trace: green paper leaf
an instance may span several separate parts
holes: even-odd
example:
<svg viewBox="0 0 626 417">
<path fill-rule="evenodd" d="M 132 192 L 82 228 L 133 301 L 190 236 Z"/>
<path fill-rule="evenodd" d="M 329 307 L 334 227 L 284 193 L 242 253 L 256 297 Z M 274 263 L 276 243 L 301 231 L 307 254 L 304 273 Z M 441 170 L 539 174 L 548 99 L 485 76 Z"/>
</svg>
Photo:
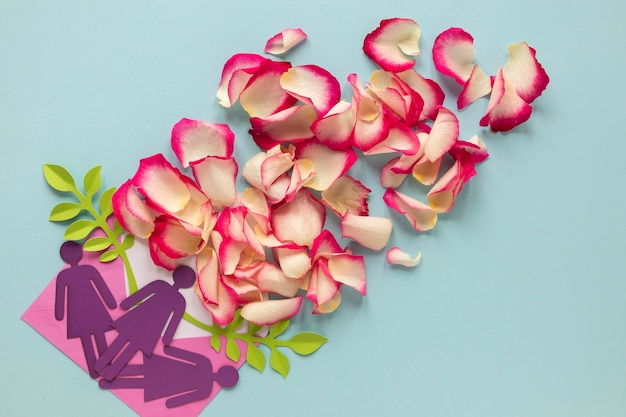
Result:
<svg viewBox="0 0 626 417">
<path fill-rule="evenodd" d="M 212 348 L 213 348 L 215 352 L 219 352 L 221 347 L 221 341 L 219 335 L 211 335 L 210 340 L 210 344 Z"/>
<path fill-rule="evenodd" d="M 250 322 L 248 326 L 248 332 L 246 332 L 250 335 L 252 335 L 258 332 L 262 327 L 262 326 L 255 324 Z"/>
<path fill-rule="evenodd" d="M 64 235 L 65 240 L 80 240 L 88 236 L 91 232 L 97 225 L 96 221 L 90 220 L 78 220 L 69 225 Z"/>
<path fill-rule="evenodd" d="M 44 176 L 48 184 L 53 188 L 58 191 L 67 192 L 76 192 L 77 190 L 73 178 L 69 172 L 64 168 L 62 166 L 49 164 L 44 164 L 43 166 Z"/>
<path fill-rule="evenodd" d="M 297 334 L 287 341 L 287 346 L 297 353 L 301 355 L 308 355 L 318 350 L 323 344 L 327 342 L 327 338 L 321 335 L 314 333 L 305 332 Z"/>
<path fill-rule="evenodd" d="M 49 221 L 62 221 L 69 220 L 74 218 L 81 212 L 82 208 L 80 204 L 72 202 L 62 202 L 64 203 L 57 204 L 52 210 L 49 217 Z"/>
<path fill-rule="evenodd" d="M 248 343 L 247 347 L 246 360 L 249 364 L 259 372 L 263 372 L 266 365 L 266 361 L 265 356 L 260 348 L 252 343 Z"/>
<path fill-rule="evenodd" d="M 114 187 L 103 192 L 100 198 L 100 212 L 102 217 L 106 218 L 113 213 L 112 202 L 112 196 L 117 189 Z"/>
<path fill-rule="evenodd" d="M 233 331 L 233 332 L 237 330 L 240 327 L 244 320 L 245 319 L 241 316 L 240 309 L 237 309 L 234 314 L 233 319 L 229 325 L 226 327 L 229 329 Z"/>
<path fill-rule="evenodd" d="M 85 174 L 84 179 L 84 185 L 86 196 L 89 197 L 93 196 L 101 187 L 101 166 L 96 166 L 91 169 Z"/>
<path fill-rule="evenodd" d="M 113 232 L 116 237 L 125 232 L 125 230 L 117 220 L 117 218 L 114 222 Z"/>
<path fill-rule="evenodd" d="M 283 378 L 286 378 L 290 370 L 290 365 L 287 356 L 282 353 L 277 349 L 275 348 L 271 350 L 270 363 L 271 367 L 283 376 Z"/>
<path fill-rule="evenodd" d="M 238 362 L 240 358 L 240 349 L 238 345 L 233 338 L 228 337 L 227 339 L 226 348 L 226 356 L 234 362 Z"/>
<path fill-rule="evenodd" d="M 89 239 L 84 243 L 83 248 L 84 250 L 92 252 L 100 251 L 106 249 L 111 245 L 111 240 L 107 237 L 94 237 Z"/>
<path fill-rule="evenodd" d="M 290 319 L 286 319 L 271 326 L 269 331 L 269 335 L 274 338 L 278 337 L 280 335 L 286 330 L 290 323 Z"/>
<path fill-rule="evenodd" d="M 118 251 L 115 249 L 113 249 L 108 251 L 101 254 L 99 260 L 100 258 L 100 262 L 105 263 L 110 262 L 116 259 L 119 255 Z"/>
<path fill-rule="evenodd" d="M 134 243 L 134 235 L 129 234 L 124 237 L 124 238 L 121 245 L 123 250 L 126 250 L 132 247 Z"/>
</svg>

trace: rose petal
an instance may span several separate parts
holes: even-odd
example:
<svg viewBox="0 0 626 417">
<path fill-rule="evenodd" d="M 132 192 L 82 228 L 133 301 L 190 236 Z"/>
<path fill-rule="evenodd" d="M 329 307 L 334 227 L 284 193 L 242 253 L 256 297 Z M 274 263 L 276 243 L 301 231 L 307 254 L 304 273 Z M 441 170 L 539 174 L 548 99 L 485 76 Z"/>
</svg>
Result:
<svg viewBox="0 0 626 417">
<path fill-rule="evenodd" d="M 188 167 L 190 162 L 200 160 L 208 156 L 229 157 L 233 154 L 234 134 L 228 125 L 205 122 L 183 118 L 179 122 L 175 124 L 172 130 L 171 141 L 171 145 L 174 152 L 183 167 Z"/>
<path fill-rule="evenodd" d="M 415 132 L 406 125 L 398 121 L 392 122 L 386 138 L 381 142 L 364 152 L 365 155 L 370 155 L 395 152 L 412 155 L 417 153 L 420 147 L 420 142 Z"/>
<path fill-rule="evenodd" d="M 296 315 L 300 309 L 302 301 L 302 297 L 296 297 L 287 299 L 273 300 L 267 300 L 254 302 L 246 304 L 241 310 L 241 316 L 247 320 L 258 325 L 271 325 L 283 320 L 290 318 Z"/>
<path fill-rule="evenodd" d="M 351 149 L 344 151 L 332 151 L 322 144 L 314 142 L 308 142 L 299 146 L 296 151 L 296 155 L 297 159 L 307 159 L 311 161 L 316 174 L 309 180 L 305 183 L 305 186 L 315 190 L 322 191 L 329 187 L 340 177 L 351 168 L 357 158 L 356 153 Z"/>
<path fill-rule="evenodd" d="M 129 179 L 117 189 L 112 197 L 112 205 L 116 218 L 126 231 L 140 238 L 148 238 L 154 229 L 154 225 L 155 213 L 140 199 L 132 185 Z"/>
<path fill-rule="evenodd" d="M 253 117 L 250 120 L 252 128 L 250 133 L 257 144 L 264 149 L 268 149 L 278 144 L 289 142 L 300 142 L 313 137 L 313 133 L 310 128 L 311 125 L 316 118 L 315 110 L 310 105 L 301 105 L 288 108 L 278 112 L 265 118 Z"/>
<path fill-rule="evenodd" d="M 424 146 L 424 152 L 429 161 L 433 162 L 442 157 L 453 145 L 457 141 L 459 134 L 459 122 L 455 115 L 449 110 L 441 106 L 433 125 L 427 140 Z"/>
<path fill-rule="evenodd" d="M 368 216 L 358 216 L 350 213 L 346 213 L 341 222 L 341 229 L 342 237 L 352 239 L 363 246 L 376 251 L 380 250 L 388 243 L 392 228 L 392 222 L 388 218 Z"/>
<path fill-rule="evenodd" d="M 306 33 L 299 28 L 288 28 L 275 35 L 268 40 L 265 47 L 264 52 L 273 55 L 282 55 L 286 53 L 306 39 L 307 37 Z"/>
<path fill-rule="evenodd" d="M 437 214 L 431 207 L 408 196 L 398 192 L 391 188 L 388 188 L 384 194 L 383 199 L 388 206 L 393 209 L 404 215 L 416 231 L 420 232 L 432 229 L 435 225 L 437 221 Z"/>
<path fill-rule="evenodd" d="M 470 178 L 465 176 L 470 173 L 464 170 L 461 162 L 458 159 L 449 170 L 440 178 L 427 195 L 427 199 L 429 206 L 439 213 L 443 212 L 447 212 L 451 210 L 455 202 L 457 196 L 460 192 L 464 183 Z M 472 174 L 471 176 L 476 172 L 471 169 Z"/>
<path fill-rule="evenodd" d="M 217 256 L 213 250 L 209 248 L 205 248 L 196 258 L 196 264 L 198 272 L 198 277 L 194 289 L 204 308 L 209 311 L 215 324 L 222 325 L 226 325 L 232 321 L 237 304 L 236 301 L 237 296 L 235 292 L 221 281 L 218 271 L 218 263 Z"/>
<path fill-rule="evenodd" d="M 175 259 L 183 258 L 197 253 L 205 245 L 200 235 L 195 235 L 191 233 L 176 220 L 165 216 L 159 216 L 155 221 L 155 227 L 153 233 L 149 236 L 150 241 L 158 247 L 162 253 L 170 258 Z"/>
<path fill-rule="evenodd" d="M 214 205 L 218 207 L 223 206 L 227 207 L 233 205 L 237 197 L 236 186 L 236 176 L 238 171 L 238 167 L 234 158 L 226 157 L 210 157 L 210 156 L 198 161 L 192 162 L 191 165 L 194 177 L 202 190 Z"/>
<path fill-rule="evenodd" d="M 366 280 L 365 267 L 363 257 L 349 254 L 340 254 L 328 259 L 328 270 L 332 278 L 336 281 L 349 286 L 355 289 L 363 295 L 366 295 Z"/>
<path fill-rule="evenodd" d="M 148 204 L 157 210 L 164 213 L 173 213 L 178 212 L 184 209 L 191 199 L 191 193 L 188 186 L 188 182 L 183 175 L 168 162 L 162 154 L 158 154 L 140 160 L 140 164 L 137 172 L 131 181 L 133 185 L 137 187 L 139 193 L 145 196 Z"/>
<path fill-rule="evenodd" d="M 352 142 L 354 146 L 362 150 L 367 150 L 384 140 L 387 136 L 390 127 L 390 123 L 386 108 L 380 103 L 369 96 L 360 83 L 356 74 L 349 74 L 348 80 L 353 89 L 352 108 L 355 113 L 355 123 L 352 135 Z"/>
<path fill-rule="evenodd" d="M 352 134 L 355 124 L 355 113 L 352 108 L 352 103 L 344 101 L 339 101 L 324 117 L 313 122 L 311 129 L 319 141 L 328 147 L 333 150 L 345 150 L 351 147 L 351 142 Z"/>
<path fill-rule="evenodd" d="M 341 284 L 333 279 L 328 269 L 328 260 L 322 257 L 315 265 L 312 272 L 306 297 L 313 302 L 316 306 L 324 304 L 333 298 L 339 290 Z"/>
<path fill-rule="evenodd" d="M 399 161 L 400 157 L 396 157 L 391 160 L 385 164 L 381 170 L 380 177 L 380 181 L 381 185 L 385 188 L 396 188 L 400 186 L 404 180 L 408 175 L 407 173 L 398 173 L 394 172 L 391 168 Z"/>
<path fill-rule="evenodd" d="M 437 115 L 439 107 L 442 106 L 445 98 L 445 94 L 439 85 L 435 81 L 423 77 L 414 70 L 410 69 L 396 74 L 415 91 L 419 94 L 423 102 L 423 108 L 418 120 L 426 120 L 424 119 L 434 120 Z"/>
<path fill-rule="evenodd" d="M 518 95 L 514 84 L 503 77 L 503 72 L 500 68 L 495 78 L 491 95 L 486 112 L 479 122 L 481 126 L 485 126 L 489 125 L 494 132 L 501 131 L 508 131 L 529 119 L 532 111 L 532 107 Z"/>
<path fill-rule="evenodd" d="M 271 115 L 279 111 L 287 108 L 294 104 L 297 100 L 283 89 L 280 85 L 280 77 L 292 66 L 287 62 L 278 62 L 269 60 L 265 60 L 261 64 L 251 78 L 246 86 L 241 93 L 239 100 L 245 111 L 252 117 L 266 118 Z"/>
<path fill-rule="evenodd" d="M 283 274 L 287 277 L 294 279 L 302 278 L 309 270 L 311 265 L 311 260 L 309 256 L 309 251 L 306 246 L 292 245 L 285 245 L 273 248 L 274 257 L 280 266 Z"/>
<path fill-rule="evenodd" d="M 227 108 L 231 107 L 239 98 L 241 93 L 254 73 L 265 60 L 267 59 L 257 54 L 236 54 L 227 60 L 224 66 L 220 83 L 216 95 L 221 105 Z"/>
<path fill-rule="evenodd" d="M 271 263 L 265 262 L 263 266 L 259 271 L 256 277 L 259 289 L 264 292 L 268 292 L 278 294 L 287 297 L 293 297 L 298 293 L 299 288 L 296 280 L 289 277 L 279 268 Z"/>
<path fill-rule="evenodd" d="M 414 267 L 420 264 L 422 257 L 422 252 L 418 252 L 417 256 L 415 258 L 411 258 L 411 256 L 403 251 L 399 247 L 394 247 L 387 250 L 386 258 L 388 263 L 394 265 L 400 265 L 406 267 Z"/>
<path fill-rule="evenodd" d="M 436 69 L 443 74 L 454 78 L 458 84 L 463 85 L 468 80 L 473 69 L 474 50 L 473 39 L 471 35 L 460 28 L 452 27 L 439 34 L 435 40 L 433 47 L 433 58 Z"/>
<path fill-rule="evenodd" d="M 396 72 L 406 70 L 414 65 L 415 59 L 408 56 L 416 56 L 420 54 L 419 43 L 421 32 L 420 26 L 413 19 L 399 18 L 381 20 L 379 27 L 367 35 L 364 40 L 363 49 L 365 54 L 383 69 Z"/>
<path fill-rule="evenodd" d="M 380 100 L 410 127 L 415 125 L 418 121 L 424 106 L 424 101 L 418 92 L 413 89 L 404 81 L 397 74 L 382 70 L 378 70 L 373 72 L 370 78 L 369 89 L 368 91 Z"/>
<path fill-rule="evenodd" d="M 332 185 L 322 192 L 322 202 L 342 218 L 347 212 L 357 215 L 368 215 L 368 210 L 367 199 L 371 190 L 365 186 L 359 181 L 349 176 L 345 175 L 335 180 Z"/>
<path fill-rule="evenodd" d="M 525 42 L 520 42 L 509 46 L 509 58 L 502 70 L 504 78 L 515 85 L 517 94 L 521 98 L 528 103 L 532 103 L 545 89 L 549 82 L 549 77 L 541 65 L 536 58 L 536 51 Z"/>
<path fill-rule="evenodd" d="M 457 100 L 457 105 L 458 109 L 462 109 L 475 101 L 491 92 L 491 81 L 489 76 L 477 65 L 475 65 Z"/>
<path fill-rule="evenodd" d="M 311 247 L 313 240 L 321 233 L 325 218 L 325 211 L 324 207 L 311 193 L 304 189 L 298 192 L 293 200 L 282 204 L 274 208 L 271 218 L 271 224 L 275 235 L 280 241 L 285 243 L 292 242 L 298 245 Z"/>
<path fill-rule="evenodd" d="M 341 97 L 340 85 L 337 79 L 329 72 L 323 68 L 315 65 L 302 65 L 291 68 L 283 74 L 280 80 L 281 87 L 294 97 L 314 107 L 317 111 L 318 117 L 322 117 L 338 103 Z"/>
</svg>

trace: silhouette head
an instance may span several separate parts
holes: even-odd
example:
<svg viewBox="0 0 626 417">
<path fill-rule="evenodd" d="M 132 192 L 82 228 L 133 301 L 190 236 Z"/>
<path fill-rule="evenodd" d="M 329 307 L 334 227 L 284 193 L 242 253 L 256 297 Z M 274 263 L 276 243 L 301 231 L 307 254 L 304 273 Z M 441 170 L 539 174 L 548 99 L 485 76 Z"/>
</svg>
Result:
<svg viewBox="0 0 626 417">
<path fill-rule="evenodd" d="M 177 288 L 189 288 L 193 285 L 195 281 L 196 275 L 193 269 L 187 266 L 181 266 L 176 268 L 173 274 L 174 286 Z"/>
<path fill-rule="evenodd" d="M 222 366 L 219 370 L 215 375 L 215 380 L 220 386 L 224 388 L 228 388 L 232 387 L 237 384 L 239 377 L 237 369 L 231 366 Z"/>
<path fill-rule="evenodd" d="M 81 258 L 82 258 L 83 252 L 82 246 L 77 243 L 73 241 L 67 241 L 62 244 L 60 250 L 60 254 L 62 259 L 67 263 L 74 266 L 77 265 Z"/>
</svg>

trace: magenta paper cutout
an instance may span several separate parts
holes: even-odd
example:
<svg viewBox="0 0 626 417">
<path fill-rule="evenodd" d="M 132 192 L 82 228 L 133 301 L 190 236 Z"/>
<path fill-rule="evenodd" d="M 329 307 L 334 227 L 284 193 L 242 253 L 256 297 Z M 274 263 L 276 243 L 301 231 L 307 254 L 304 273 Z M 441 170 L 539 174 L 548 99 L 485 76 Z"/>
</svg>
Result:
<svg viewBox="0 0 626 417">
<path fill-rule="evenodd" d="M 213 372 L 213 366 L 210 360 L 202 355 L 171 346 L 165 346 L 162 351 L 169 356 L 154 355 L 150 356 L 144 355 L 143 365 L 126 365 L 113 381 L 100 380 L 99 384 L 101 388 L 108 389 L 144 389 L 144 401 L 151 401 L 162 398 L 171 397 L 166 400 L 166 407 L 171 408 L 177 407 L 206 398 L 211 394 L 214 382 L 223 387 L 229 388 L 235 385 L 239 378 L 237 369 L 231 366 L 222 366 L 217 372 Z"/>
<path fill-rule="evenodd" d="M 167 326 L 161 342 L 165 345 L 170 345 L 177 327 L 185 312 L 186 302 L 183 296 L 177 291 L 182 288 L 190 288 L 195 281 L 195 272 L 187 266 L 180 266 L 173 273 L 174 285 L 170 285 L 166 282 L 161 280 L 153 281 L 140 289 L 120 303 L 120 309 L 130 310 L 111 324 L 118 331 L 119 335 L 96 362 L 94 368 L 108 381 L 113 380 L 122 369 L 139 350 L 147 356 L 151 356 L 163 330 Z"/>
<path fill-rule="evenodd" d="M 76 338 L 67 340 L 66 333 L 66 319 L 59 321 L 55 320 L 55 302 L 56 278 L 51 280 L 41 293 L 24 313 L 21 318 L 88 373 L 88 370 L 80 340 Z M 123 264 L 120 258 L 108 263 L 99 263 L 99 252 L 84 252 L 81 264 L 94 266 L 98 269 L 118 304 L 127 297 Z M 182 336 L 173 340 L 171 345 L 183 349 L 201 354 L 209 358 L 216 369 L 226 365 L 233 365 L 238 368 L 245 362 L 246 343 L 236 341 L 242 353 L 241 359 L 235 364 L 226 357 L 225 352 L 217 353 L 210 347 L 210 337 L 186 337 Z M 118 389 L 111 389 L 110 392 L 120 399 L 141 417 L 172 417 L 172 410 L 166 407 L 164 400 L 145 402 L 142 390 Z M 189 403 L 176 408 L 175 417 L 197 417 L 207 405 L 221 390 L 221 386 L 214 386 L 210 396 L 205 399 Z M 163 343 L 159 340 L 153 354 L 163 354 Z M 138 353 L 129 363 L 134 364 L 141 364 L 142 354 Z M 110 312 L 113 319 L 120 317 L 123 311 L 118 308 Z M 114 332 L 107 332 L 106 336 L 109 343 L 113 340 Z M 68 399 L 77 393 L 68 392 Z M 65 265 L 62 271 L 70 267 Z"/>
<path fill-rule="evenodd" d="M 93 369 L 96 359 L 92 338 L 95 340 L 99 356 L 108 348 L 104 333 L 111 330 L 112 319 L 102 300 L 111 310 L 117 307 L 116 300 L 96 268 L 90 265 L 78 265 L 83 255 L 82 247 L 75 242 L 67 241 L 61 246 L 60 254 L 62 258 L 71 267 L 60 272 L 57 277 L 56 284 L 55 307 L 55 320 L 60 321 L 67 317 L 67 339 L 80 338 L 89 373 L 92 378 L 98 378 L 98 373 Z"/>
</svg>

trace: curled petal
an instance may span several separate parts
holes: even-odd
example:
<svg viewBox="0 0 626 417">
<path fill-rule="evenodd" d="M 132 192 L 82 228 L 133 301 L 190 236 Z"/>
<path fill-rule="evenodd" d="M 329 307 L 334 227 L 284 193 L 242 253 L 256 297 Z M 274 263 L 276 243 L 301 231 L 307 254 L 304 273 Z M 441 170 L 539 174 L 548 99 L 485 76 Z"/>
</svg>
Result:
<svg viewBox="0 0 626 417">
<path fill-rule="evenodd" d="M 432 229 L 435 225 L 437 221 L 437 213 L 432 208 L 425 204 L 408 196 L 398 192 L 391 188 L 386 190 L 383 198 L 386 204 L 393 209 L 404 215 L 416 231 L 420 232 Z"/>
<path fill-rule="evenodd" d="M 335 281 L 349 286 L 355 289 L 363 295 L 366 295 L 366 278 L 364 261 L 363 257 L 349 254 L 339 254 L 328 259 L 328 270 L 331 276 Z"/>
<path fill-rule="evenodd" d="M 165 216 L 161 216 L 156 219 L 154 231 L 149 238 L 151 242 L 158 247 L 161 252 L 168 257 L 174 259 L 183 258 L 198 253 L 202 248 L 205 242 L 202 239 L 200 235 L 193 234 L 179 222 L 174 219 L 169 218 Z"/>
<path fill-rule="evenodd" d="M 264 52 L 273 55 L 283 55 L 302 42 L 307 38 L 306 33 L 299 28 L 288 28 L 275 35 L 268 40 L 265 47 Z"/>
<path fill-rule="evenodd" d="M 448 153 L 455 159 L 463 159 L 471 161 L 473 163 L 479 163 L 484 161 L 489 155 L 485 143 L 476 135 L 475 135 L 467 141 L 458 140 Z"/>
<path fill-rule="evenodd" d="M 473 37 L 462 29 L 453 27 L 446 30 L 436 37 L 433 47 L 433 58 L 436 69 L 443 74 L 454 78 L 458 84 L 463 85 L 468 80 L 473 69 L 474 50 Z"/>
<path fill-rule="evenodd" d="M 123 227 L 130 233 L 141 238 L 148 238 L 154 229 L 154 225 L 155 213 L 141 200 L 132 186 L 130 180 L 119 187 L 112 196 L 112 205 L 116 218 Z"/>
<path fill-rule="evenodd" d="M 267 59 L 257 54 L 245 54 L 243 53 L 234 55 L 226 61 L 223 69 L 220 83 L 216 95 L 221 105 L 227 108 L 231 107 L 239 98 L 241 93 L 254 73 L 265 60 Z"/>
<path fill-rule="evenodd" d="M 331 299 L 320 305 L 316 305 L 312 311 L 313 314 L 326 314 L 335 311 L 341 302 L 341 292 L 337 291 Z"/>
<path fill-rule="evenodd" d="M 306 297 L 310 300 L 317 306 L 325 304 L 334 297 L 337 292 L 339 292 L 340 284 L 333 279 L 328 269 L 328 259 L 322 259 L 316 263 L 312 271 L 311 277 L 307 291 Z"/>
<path fill-rule="evenodd" d="M 455 115 L 449 110 L 443 107 L 441 107 L 433 125 L 425 145 L 424 146 L 424 152 L 426 157 L 429 161 L 433 162 L 442 157 L 454 144 L 458 140 L 459 132 L 459 122 Z"/>
<path fill-rule="evenodd" d="M 422 257 L 422 252 L 419 252 L 415 258 L 411 258 L 411 256 L 403 251 L 397 247 L 393 247 L 388 250 L 386 255 L 387 263 L 394 265 L 400 265 L 406 267 L 414 267 L 420 264 Z"/>
<path fill-rule="evenodd" d="M 445 95 L 439 84 L 432 80 L 423 77 L 413 69 L 410 69 L 405 71 L 398 73 L 398 77 L 408 84 L 411 88 L 419 94 L 423 101 L 423 108 L 418 120 L 434 120 L 437 115 L 439 107 L 443 105 Z"/>
<path fill-rule="evenodd" d="M 269 188 L 276 180 L 292 168 L 294 164 L 293 155 L 286 153 L 279 153 L 267 157 L 261 165 L 261 177 L 262 183 L 265 188 Z"/>
<path fill-rule="evenodd" d="M 472 164 L 471 169 L 465 170 L 460 160 L 457 160 L 449 170 L 440 178 L 427 195 L 428 205 L 438 212 L 447 212 L 451 210 L 453 206 L 457 196 L 460 192 L 464 184 L 475 172 Z"/>
<path fill-rule="evenodd" d="M 346 213 L 341 222 L 341 227 L 342 237 L 352 239 L 363 246 L 376 251 L 380 250 L 388 243 L 392 228 L 392 222 L 388 218 L 368 216 L 358 216 L 350 213 Z"/>
<path fill-rule="evenodd" d="M 367 35 L 364 41 L 363 50 L 367 56 L 382 68 L 388 71 L 398 72 L 408 69 L 414 65 L 415 61 L 413 57 L 419 55 L 419 42 L 421 34 L 420 26 L 413 19 L 399 18 L 381 20 L 379 27 Z"/>
<path fill-rule="evenodd" d="M 329 110 L 339 102 L 341 94 L 339 81 L 332 74 L 323 68 L 315 65 L 302 65 L 291 68 L 283 74 L 280 80 L 281 87 L 294 97 L 313 107 L 317 110 L 318 117 L 322 117 L 327 114 Z"/>
<path fill-rule="evenodd" d="M 271 115 L 279 111 L 287 108 L 294 104 L 297 100 L 283 89 L 280 85 L 280 77 L 292 66 L 287 62 L 278 62 L 269 60 L 265 60 L 261 64 L 251 78 L 241 93 L 239 99 L 242 106 L 247 113 L 252 117 L 266 118 Z"/>
<path fill-rule="evenodd" d="M 382 70 L 378 70 L 373 72 L 370 78 L 369 91 L 379 99 L 409 126 L 414 126 L 418 121 L 424 106 L 424 101 L 418 92 L 413 89 L 404 81 L 397 74 Z"/>
<path fill-rule="evenodd" d="M 218 270 L 218 261 L 217 256 L 213 250 L 209 248 L 205 248 L 196 259 L 196 267 L 198 271 L 198 277 L 194 289 L 204 308 L 209 311 L 214 322 L 219 325 L 226 325 L 232 321 L 237 304 L 237 295 L 233 290 L 224 284 L 220 277 Z"/>
<path fill-rule="evenodd" d="M 404 154 L 412 155 L 417 153 L 420 147 L 420 142 L 415 132 L 402 122 L 392 122 L 386 138 L 381 142 L 364 152 L 364 154 L 369 155 L 396 152 Z"/>
<path fill-rule="evenodd" d="M 532 103 L 545 89 L 549 82 L 549 77 L 541 65 L 536 58 L 536 51 L 525 42 L 520 42 L 509 46 L 509 58 L 503 69 L 503 77 L 514 84 L 518 96 L 528 103 Z"/>
<path fill-rule="evenodd" d="M 497 74 L 494 81 L 492 92 L 485 115 L 481 119 L 479 123 L 483 127 L 489 125 L 493 131 L 508 131 L 529 119 L 532 111 L 532 107 L 518 95 L 514 84 L 503 77 L 503 72 L 501 68 Z"/>
<path fill-rule="evenodd" d="M 298 245 L 311 247 L 316 236 L 318 236 L 322 230 L 325 218 L 325 210 L 323 205 L 309 192 L 303 189 L 298 192 L 293 200 L 282 204 L 274 209 L 271 218 L 271 224 L 276 238 L 285 243 L 292 242 Z"/>
<path fill-rule="evenodd" d="M 327 230 L 323 230 L 315 239 L 311 248 L 311 259 L 315 262 L 321 257 L 331 257 L 344 252 L 337 242 L 334 236 L 331 232 Z"/>
<path fill-rule="evenodd" d="M 179 122 L 175 124 L 172 130 L 171 141 L 171 145 L 174 152 L 183 167 L 188 167 L 190 162 L 200 160 L 208 156 L 229 157 L 233 154 L 234 134 L 228 125 L 205 122 L 183 118 Z"/>
<path fill-rule="evenodd" d="M 368 210 L 367 199 L 371 190 L 365 186 L 359 181 L 350 176 L 344 175 L 336 180 L 332 185 L 322 192 L 322 202 L 342 218 L 347 213 L 351 213 L 357 215 L 368 215 Z"/>
<path fill-rule="evenodd" d="M 175 213 L 184 209 L 191 199 L 191 193 L 188 186 L 188 182 L 183 175 L 168 162 L 162 154 L 158 154 L 148 158 L 141 159 L 139 167 L 137 172 L 131 181 L 133 185 L 137 187 L 139 193 L 145 196 L 147 203 L 157 210 L 163 213 Z"/>
<path fill-rule="evenodd" d="M 269 187 L 265 187 L 262 176 L 262 164 L 267 158 L 267 153 L 261 152 L 249 159 L 243 167 L 242 174 L 248 183 L 255 188 L 263 192 L 271 203 L 275 203 L 283 200 L 287 192 L 290 182 L 290 181 L 287 175 L 283 175 L 276 179 Z"/>
<path fill-rule="evenodd" d="M 356 74 L 352 74 L 347 77 L 354 91 L 352 102 L 352 108 L 355 115 L 355 123 L 352 135 L 352 142 L 354 146 L 362 150 L 367 150 L 373 147 L 382 141 L 387 137 L 390 126 L 389 116 L 385 107 L 367 94 L 360 83 Z"/>
<path fill-rule="evenodd" d="M 199 161 L 191 162 L 192 170 L 194 177 L 202 190 L 212 202 L 214 206 L 229 206 L 233 205 L 237 197 L 236 186 L 235 182 L 238 169 L 235 159 L 230 157 L 207 157 Z"/>
<path fill-rule="evenodd" d="M 352 108 L 352 103 L 344 101 L 339 101 L 324 117 L 317 120 L 311 125 L 311 129 L 319 141 L 328 147 L 333 150 L 344 150 L 351 147 L 351 140 L 352 134 L 355 124 L 355 114 Z"/>
<path fill-rule="evenodd" d="M 458 109 L 462 109 L 475 101 L 491 92 L 491 81 L 489 76 L 484 72 L 480 66 L 475 65 L 457 100 L 457 105 Z"/>
<path fill-rule="evenodd" d="M 315 110 L 310 105 L 300 105 L 291 107 L 275 113 L 265 118 L 253 117 L 250 120 L 252 128 L 250 133 L 257 144 L 264 149 L 268 149 L 278 144 L 288 142 L 299 142 L 313 137 L 313 133 L 310 128 L 311 125 L 316 118 Z"/>
<path fill-rule="evenodd" d="M 264 292 L 269 292 L 279 294 L 286 297 L 294 297 L 299 289 L 297 281 L 287 276 L 281 269 L 270 263 L 265 262 L 263 266 L 259 271 L 256 277 L 259 289 Z"/>
<path fill-rule="evenodd" d="M 404 180 L 408 175 L 407 173 L 397 173 L 392 170 L 392 167 L 399 161 L 400 157 L 396 157 L 391 160 L 385 164 L 381 170 L 380 177 L 380 182 L 383 187 L 388 188 L 396 188 L 400 186 Z"/>
<path fill-rule="evenodd" d="M 273 249 L 274 256 L 281 268 L 283 274 L 288 277 L 294 279 L 301 278 L 309 271 L 311 264 L 311 260 L 309 256 L 309 251 L 306 246 L 292 245 L 284 245 Z"/>
<path fill-rule="evenodd" d="M 332 151 L 322 144 L 314 142 L 308 142 L 298 147 L 296 153 L 297 159 L 307 159 L 311 161 L 316 174 L 308 181 L 304 185 L 315 190 L 322 191 L 328 188 L 340 177 L 351 168 L 356 161 L 357 157 L 355 152 L 351 149 L 344 151 Z"/>
<path fill-rule="evenodd" d="M 268 300 L 252 302 L 245 305 L 241 310 L 241 316 L 247 320 L 258 325 L 270 325 L 292 317 L 296 315 L 300 309 L 302 302 L 302 297 L 295 297 L 286 299 L 274 300 Z"/>
</svg>

